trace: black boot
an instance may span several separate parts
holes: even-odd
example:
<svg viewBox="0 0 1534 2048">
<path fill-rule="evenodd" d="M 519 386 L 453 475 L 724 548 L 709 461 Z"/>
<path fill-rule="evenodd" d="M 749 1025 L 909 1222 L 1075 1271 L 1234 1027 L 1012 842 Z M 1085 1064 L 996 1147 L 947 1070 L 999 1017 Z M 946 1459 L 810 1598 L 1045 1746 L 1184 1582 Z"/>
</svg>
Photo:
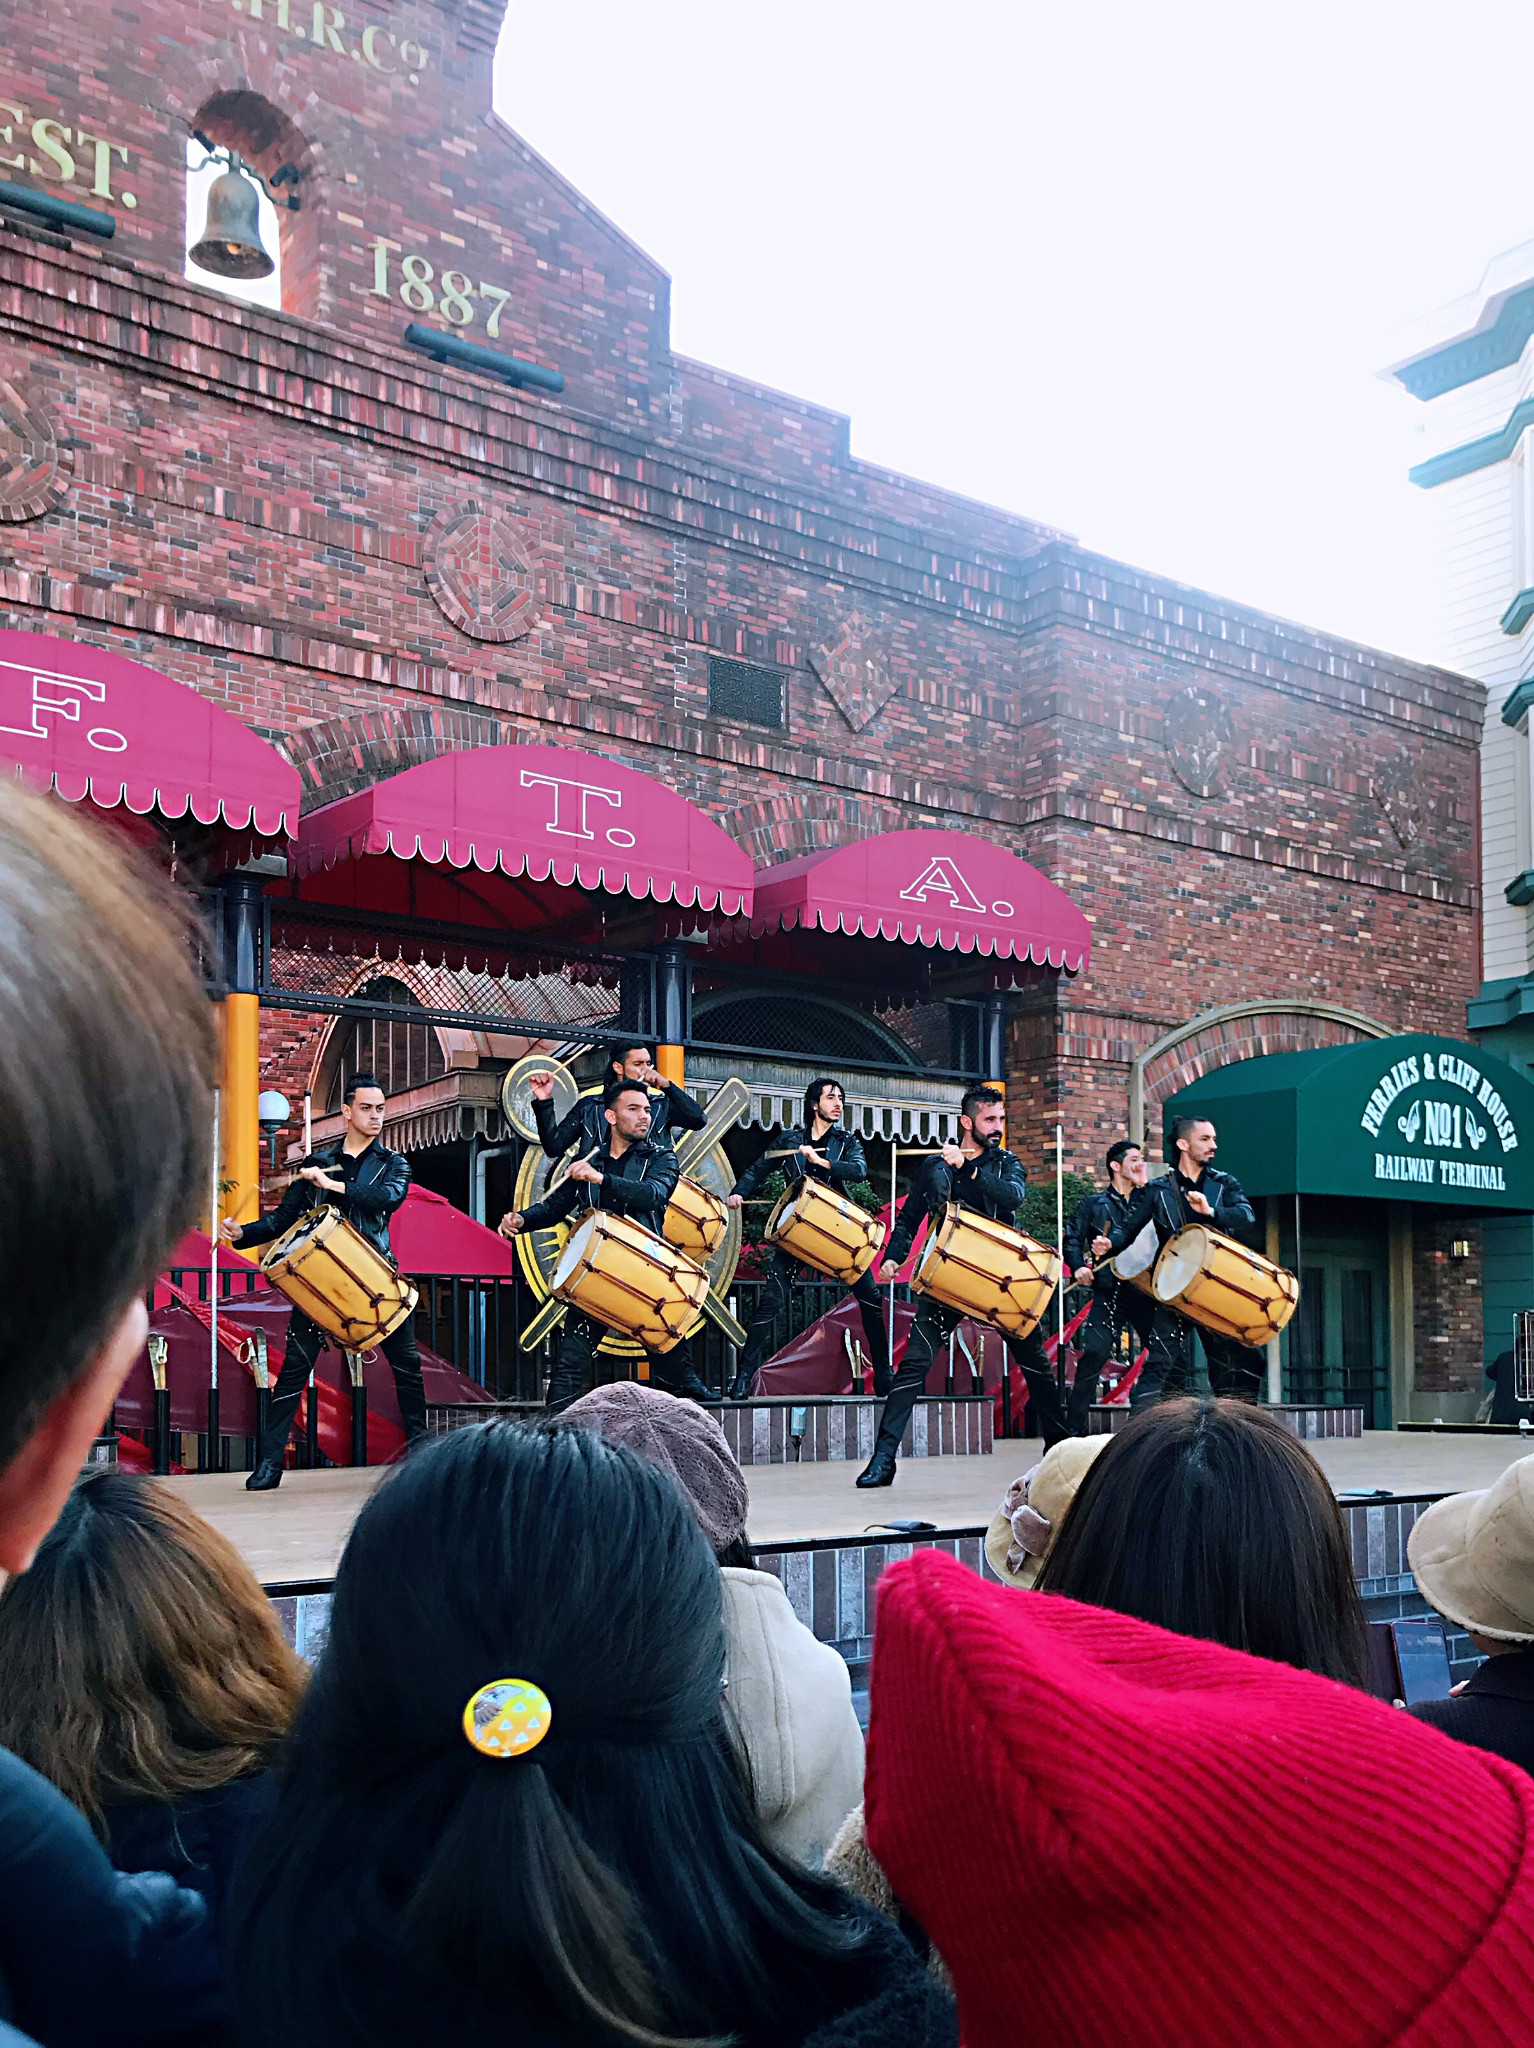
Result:
<svg viewBox="0 0 1534 2048">
<path fill-rule="evenodd" d="M 255 1468 L 248 1476 L 245 1484 L 248 1491 L 259 1491 L 274 1490 L 280 1485 L 283 1474 L 282 1456 L 261 1456 Z"/>
<path fill-rule="evenodd" d="M 735 1374 L 730 1386 L 728 1397 L 731 1402 L 742 1402 L 751 1398 L 751 1391 L 755 1378 L 755 1369 L 741 1367 Z"/>
<path fill-rule="evenodd" d="M 690 1365 L 674 1377 L 662 1379 L 657 1376 L 652 1365 L 652 1381 L 661 1390 L 679 1398 L 689 1399 L 700 1404 L 710 1405 L 717 1404 L 720 1397 L 707 1386 Z"/>
<path fill-rule="evenodd" d="M 881 1439 L 876 1445 L 871 1460 L 855 1482 L 858 1488 L 871 1488 L 890 1486 L 895 1479 L 897 1467 L 897 1447 Z"/>
</svg>

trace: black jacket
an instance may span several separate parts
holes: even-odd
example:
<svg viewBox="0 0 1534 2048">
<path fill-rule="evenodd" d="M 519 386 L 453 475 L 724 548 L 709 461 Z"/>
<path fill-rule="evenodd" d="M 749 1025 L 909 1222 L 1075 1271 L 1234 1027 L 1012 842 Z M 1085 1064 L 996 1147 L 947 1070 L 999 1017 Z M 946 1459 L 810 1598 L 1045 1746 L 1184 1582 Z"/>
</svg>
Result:
<svg viewBox="0 0 1534 2048">
<path fill-rule="evenodd" d="M 749 1198 L 764 1179 L 774 1171 L 781 1171 L 790 1187 L 806 1176 L 839 1189 L 867 1178 L 865 1151 L 859 1134 L 841 1125 L 834 1126 L 821 1140 L 811 1140 L 808 1124 L 776 1133 L 765 1153 L 744 1170 L 733 1191 L 744 1199 Z M 807 1164 L 792 1148 L 811 1143 L 830 1161 L 829 1169 Z M 775 1159 L 766 1154 L 779 1151 L 790 1151 L 790 1156 Z"/>
<path fill-rule="evenodd" d="M 1534 1647 L 1487 1658 L 1474 1672 L 1463 1690 L 1445 1699 L 1419 1703 L 1408 1711 L 1455 1739 L 1498 1755 L 1534 1776 Z"/>
<path fill-rule="evenodd" d="M 898 1265 L 905 1262 L 923 1218 L 937 1216 L 950 1203 L 1011 1224 L 1026 1195 L 1026 1178 L 1021 1163 L 1000 1145 L 989 1148 L 957 1170 L 950 1167 L 939 1154 L 927 1158 L 914 1186 L 903 1203 L 883 1259 Z"/>
<path fill-rule="evenodd" d="M 211 2043 L 222 2039 L 227 2011 L 211 1917 L 203 1900 L 162 1875 L 124 1876 L 115 1871 L 82 1814 L 38 1774 L 7 1751 L 0 1750 L 0 2021 L 10 2021 L 50 2048 L 111 2048 L 114 2043 Z"/>
<path fill-rule="evenodd" d="M 720 2029 L 740 2048 L 958 2048 L 955 2001 L 931 1978 L 903 1934 L 868 1908 L 853 1904 L 848 1913 L 866 1927 L 865 1945 L 856 1953 L 806 1967 L 802 1958 L 764 1957 L 782 2009 L 771 2028 L 744 2011 L 737 2026 Z M 430 1975 L 416 1964 L 405 1941 L 360 1940 L 342 1931 L 329 1946 L 327 1994 L 320 2016 L 331 2048 L 485 2048 L 506 2042 L 517 2048 L 582 2048 L 594 2038 L 591 2028 L 557 2023 L 537 2007 L 512 1984 L 494 2010 L 472 1987 Z"/>
<path fill-rule="evenodd" d="M 594 1207 L 630 1216 L 657 1234 L 680 1175 L 675 1151 L 648 1138 L 631 1144 L 620 1159 L 614 1160 L 605 1144 L 599 1157 L 589 1162 L 603 1173 L 602 1181 L 595 1185 L 566 1178 L 550 1196 L 534 1204 L 524 1214 L 524 1229 L 544 1229 L 565 1219 L 579 1206 Z"/>
<path fill-rule="evenodd" d="M 1072 1275 L 1081 1265 L 1097 1265 L 1090 1250 L 1096 1236 L 1110 1234 L 1127 1216 L 1133 1197 L 1120 1195 L 1111 1185 L 1106 1189 L 1094 1190 L 1083 1198 L 1066 1227 L 1064 1241 L 1064 1257 L 1067 1274 Z M 1115 1285 L 1112 1274 L 1100 1272 L 1095 1276 L 1097 1284 Z"/>
<path fill-rule="evenodd" d="M 144 1799 L 109 1806 L 104 1815 L 106 1851 L 115 1868 L 122 1872 L 162 1871 L 204 1897 L 217 1925 L 236 1869 L 248 1846 L 270 1816 L 276 1801 L 276 1781 L 272 1772 L 258 1772 L 213 1790 L 187 1794 L 178 1800 Z"/>
<path fill-rule="evenodd" d="M 411 1169 L 404 1155 L 390 1150 L 376 1140 L 356 1158 L 356 1171 L 347 1196 L 335 1195 L 295 1177 L 272 1214 L 244 1226 L 238 1244 L 246 1250 L 279 1237 L 319 1202 L 335 1207 L 386 1256 L 392 1258 L 389 1219 L 404 1201 L 411 1182 Z M 341 1162 L 344 1140 L 336 1140 L 303 1159 L 301 1167 L 317 1166 L 335 1175 Z"/>
<path fill-rule="evenodd" d="M 551 1157 L 559 1158 L 579 1141 L 583 1154 L 604 1143 L 608 1131 L 601 1094 L 581 1100 L 556 1124 L 552 1100 L 533 1100 L 533 1110 L 541 1147 Z M 667 1082 L 660 1093 L 648 1091 L 652 1120 L 648 1140 L 652 1145 L 670 1147 L 673 1143 L 672 1130 L 690 1131 L 703 1128 L 707 1116 L 695 1100 L 676 1084 Z"/>
<path fill-rule="evenodd" d="M 1196 1183 L 1188 1183 L 1176 1169 L 1147 1183 L 1128 1204 L 1122 1220 L 1108 1234 L 1111 1244 L 1110 1256 L 1115 1257 L 1141 1234 L 1147 1222 L 1154 1222 L 1158 1237 L 1163 1243 L 1189 1224 L 1206 1221 L 1221 1232 L 1239 1239 L 1255 1224 L 1255 1213 L 1236 1178 L 1210 1164 Z M 1184 1188 L 1195 1185 L 1214 1211 L 1210 1218 L 1199 1217 L 1184 1200 Z"/>
</svg>

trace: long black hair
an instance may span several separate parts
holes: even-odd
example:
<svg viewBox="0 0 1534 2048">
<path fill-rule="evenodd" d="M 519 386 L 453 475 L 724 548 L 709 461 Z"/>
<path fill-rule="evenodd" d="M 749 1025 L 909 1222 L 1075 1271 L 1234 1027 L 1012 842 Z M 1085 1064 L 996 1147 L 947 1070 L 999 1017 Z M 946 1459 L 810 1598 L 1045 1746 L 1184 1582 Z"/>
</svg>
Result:
<svg viewBox="0 0 1534 2048">
<path fill-rule="evenodd" d="M 819 1111 L 821 1096 L 827 1088 L 834 1087 L 843 1091 L 845 1100 L 844 1084 L 834 1076 L 819 1076 L 812 1079 L 805 1090 L 803 1112 L 803 1128 L 807 1131 L 812 1130 L 814 1120 Z"/>
<path fill-rule="evenodd" d="M 1367 1621 L 1354 1578 L 1349 1543 L 1336 1498 L 1315 1460 L 1277 1418 L 1247 1403 L 1187 1398 L 1159 1403 L 1132 1418 L 1087 1471 L 1038 1576 L 1036 1587 L 1360 1686 L 1368 1683 Z"/>
<path fill-rule="evenodd" d="M 414 1456 L 363 1509 L 338 1570 L 328 1642 L 299 1721 L 278 1809 L 244 1866 L 232 1906 L 235 2002 L 251 2040 L 308 2048 L 393 2039 L 536 2039 L 635 2044 L 773 2031 L 773 2019 L 822 2002 L 843 1958 L 860 1970 L 864 1932 L 836 1888 L 782 1860 L 762 1840 L 722 1712 L 725 1651 L 720 1574 L 690 1504 L 657 1468 L 586 1430 L 531 1431 L 497 1423 L 458 1431 Z M 479 1688 L 504 1677 L 532 1680 L 552 1702 L 550 1733 L 527 1755 L 500 1761 L 478 1754 L 463 1734 L 464 1707 Z"/>
</svg>

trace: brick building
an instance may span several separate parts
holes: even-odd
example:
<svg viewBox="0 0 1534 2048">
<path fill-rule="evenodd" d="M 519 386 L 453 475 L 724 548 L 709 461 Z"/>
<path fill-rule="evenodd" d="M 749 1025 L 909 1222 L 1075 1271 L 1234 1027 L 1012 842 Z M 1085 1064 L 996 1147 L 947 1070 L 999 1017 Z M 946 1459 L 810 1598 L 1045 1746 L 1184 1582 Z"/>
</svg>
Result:
<svg viewBox="0 0 1534 2048">
<path fill-rule="evenodd" d="M 1225 1063 L 1409 1032 L 1458 1036 L 1480 980 L 1478 778 L 1482 685 L 1333 639 L 1103 559 L 1056 531 L 853 458 L 846 418 L 672 353 L 666 274 L 493 114 L 489 83 L 503 0 L 424 0 L 383 10 L 282 0 L 65 0 L 49 10 L 4 0 L 0 210 L 0 625 L 115 650 L 187 686 L 286 750 L 302 775 L 306 813 L 454 749 L 559 744 L 641 770 L 723 826 L 759 870 L 913 826 L 962 831 L 1021 856 L 1080 905 L 1091 925 L 1091 963 L 1077 975 L 906 946 L 899 973 L 782 954 L 721 928 L 684 930 L 651 906 L 582 925 L 581 943 L 613 955 L 687 944 L 693 1006 L 681 1030 L 689 1075 L 706 1084 L 746 1063 L 759 1105 L 789 1100 L 834 1052 L 878 1132 L 933 1128 L 1000 1018 L 1012 1141 L 1036 1175 L 1062 1123 L 1068 1168 L 1099 1172 L 1102 1147 L 1129 1127 L 1159 1150 L 1161 1104 Z M 354 1031 L 382 1032 L 422 1177 L 467 1200 L 476 1156 L 500 1137 L 497 1079 L 510 1053 L 555 1038 L 491 995 L 476 1026 L 467 952 L 413 947 L 394 933 L 326 984 L 348 1015 L 262 1002 L 262 1084 L 314 1095 L 321 1120 Z M 1397 1411 L 1474 1402 L 1480 1365 L 1478 1223 L 1434 1205 L 1357 1201 L 1314 1211 L 1308 1251 L 1376 1274 L 1375 1343 Z M 186 281 L 188 154 L 195 133 L 278 181 L 282 310 L 261 310 Z M 547 948 L 496 987 L 544 985 L 534 1016 L 580 1037 L 623 1013 L 598 972 L 562 975 Z M 30 209 L 18 189 L 86 209 L 114 231 Z M 1269 1243 L 1294 1256 L 1282 1195 L 1269 1199 Z M 437 361 L 454 337 L 495 357 Z M 268 853 L 269 903 L 292 896 Z"/>
</svg>

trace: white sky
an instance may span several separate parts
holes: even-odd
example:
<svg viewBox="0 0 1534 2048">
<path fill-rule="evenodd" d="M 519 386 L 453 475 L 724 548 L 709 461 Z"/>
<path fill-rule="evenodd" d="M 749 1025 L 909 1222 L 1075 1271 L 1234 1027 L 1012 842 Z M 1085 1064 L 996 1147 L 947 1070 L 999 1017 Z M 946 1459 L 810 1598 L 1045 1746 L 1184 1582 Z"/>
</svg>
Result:
<svg viewBox="0 0 1534 2048">
<path fill-rule="evenodd" d="M 850 413 L 855 453 L 1071 530 L 1088 546 L 1212 591 L 1424 660 L 1438 652 L 1427 497 L 1404 482 L 1421 408 L 1375 380 L 1403 322 L 1473 287 L 1488 256 L 1534 236 L 1526 83 L 1534 64 L 1534 8 L 1507 0 L 1392 0 L 1162 0 L 1048 0 L 774 0 L 512 0 L 497 65 L 497 104 L 509 122 L 671 273 L 677 349 Z"/>
</svg>

